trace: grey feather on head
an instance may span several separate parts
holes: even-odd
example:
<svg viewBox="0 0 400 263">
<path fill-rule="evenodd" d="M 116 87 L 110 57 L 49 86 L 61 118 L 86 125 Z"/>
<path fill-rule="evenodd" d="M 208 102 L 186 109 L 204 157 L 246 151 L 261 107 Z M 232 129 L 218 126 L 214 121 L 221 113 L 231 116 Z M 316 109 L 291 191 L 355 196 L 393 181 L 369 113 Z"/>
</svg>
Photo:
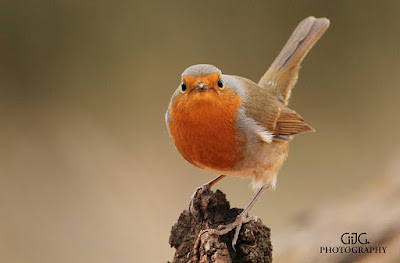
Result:
<svg viewBox="0 0 400 263">
<path fill-rule="evenodd" d="M 186 76 L 203 76 L 215 73 L 218 74 L 222 74 L 221 70 L 214 66 L 209 64 L 199 64 L 188 67 L 184 72 L 183 72 L 181 77 L 183 78 Z"/>
</svg>

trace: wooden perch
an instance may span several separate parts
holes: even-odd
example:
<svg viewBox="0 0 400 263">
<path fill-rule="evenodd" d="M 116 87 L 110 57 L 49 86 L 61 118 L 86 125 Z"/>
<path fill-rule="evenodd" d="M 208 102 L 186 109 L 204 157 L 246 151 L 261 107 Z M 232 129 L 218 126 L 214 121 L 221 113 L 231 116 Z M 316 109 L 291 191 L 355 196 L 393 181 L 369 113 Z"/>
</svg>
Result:
<svg viewBox="0 0 400 263">
<path fill-rule="evenodd" d="M 177 223 L 173 226 L 169 241 L 170 245 L 177 249 L 172 263 L 189 262 L 199 262 L 206 263 L 217 262 L 221 263 L 236 262 L 259 262 L 261 263 L 272 262 L 272 246 L 270 238 L 270 229 L 263 225 L 261 220 L 253 221 L 243 225 L 241 229 L 236 247 L 236 252 L 231 246 L 234 230 L 223 236 L 208 233 L 204 233 L 199 239 L 198 237 L 200 232 L 206 229 L 213 228 L 233 222 L 244 209 L 232 208 L 226 198 L 225 194 L 218 190 L 215 193 L 210 190 L 199 191 L 194 200 L 194 206 L 199 212 L 197 220 L 187 209 L 183 211 L 180 216 Z"/>
</svg>

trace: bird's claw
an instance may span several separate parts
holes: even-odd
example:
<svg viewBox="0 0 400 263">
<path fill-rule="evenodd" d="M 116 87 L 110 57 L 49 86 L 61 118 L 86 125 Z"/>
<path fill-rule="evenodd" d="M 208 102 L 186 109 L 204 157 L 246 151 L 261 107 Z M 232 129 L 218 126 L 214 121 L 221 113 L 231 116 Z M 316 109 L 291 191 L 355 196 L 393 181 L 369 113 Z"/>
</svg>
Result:
<svg viewBox="0 0 400 263">
<path fill-rule="evenodd" d="M 215 229 L 209 229 L 203 230 L 199 235 L 199 239 L 204 233 L 208 233 L 220 235 L 224 235 L 235 229 L 235 232 L 234 237 L 232 241 L 232 248 L 236 251 L 235 245 L 236 245 L 242 225 L 251 221 L 258 221 L 258 217 L 256 216 L 247 217 L 247 214 L 240 213 L 242 214 L 238 215 L 235 221 L 229 224 L 225 225 L 221 225 L 219 226 Z"/>
</svg>

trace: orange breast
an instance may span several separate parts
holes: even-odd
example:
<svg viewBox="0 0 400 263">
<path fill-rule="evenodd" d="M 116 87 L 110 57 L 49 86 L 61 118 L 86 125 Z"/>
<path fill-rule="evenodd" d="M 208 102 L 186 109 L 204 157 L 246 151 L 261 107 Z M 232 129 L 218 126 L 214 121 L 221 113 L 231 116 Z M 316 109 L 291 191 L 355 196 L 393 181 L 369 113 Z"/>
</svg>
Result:
<svg viewBox="0 0 400 263">
<path fill-rule="evenodd" d="M 172 120 L 169 125 L 171 135 L 177 148 L 184 158 L 192 164 L 201 168 L 207 167 L 217 170 L 229 170 L 243 158 L 242 152 L 245 142 L 245 138 L 238 133 L 235 124 L 237 116 L 237 111 L 241 103 L 240 95 L 227 91 L 219 94 L 215 91 L 197 93 L 194 92 L 187 97 L 176 98 L 171 107 L 171 114 Z"/>
</svg>

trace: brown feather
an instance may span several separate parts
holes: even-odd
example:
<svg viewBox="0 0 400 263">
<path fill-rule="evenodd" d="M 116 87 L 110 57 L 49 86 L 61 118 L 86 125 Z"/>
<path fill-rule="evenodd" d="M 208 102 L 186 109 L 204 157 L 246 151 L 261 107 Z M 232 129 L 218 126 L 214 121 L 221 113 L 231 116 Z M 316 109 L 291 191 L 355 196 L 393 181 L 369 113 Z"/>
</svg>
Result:
<svg viewBox="0 0 400 263">
<path fill-rule="evenodd" d="M 306 123 L 302 117 L 298 113 L 284 105 L 279 99 L 279 97 L 274 96 L 268 89 L 260 87 L 255 83 L 247 79 L 240 77 L 235 77 L 241 80 L 246 91 L 246 98 L 243 102 L 245 107 L 247 116 L 253 119 L 267 130 L 272 132 L 275 136 L 277 140 L 290 140 L 290 136 L 300 133 L 314 130 L 310 125 Z"/>
<path fill-rule="evenodd" d="M 310 125 L 306 123 L 302 117 L 296 112 L 292 110 L 287 107 L 283 106 L 281 109 L 279 118 L 278 118 L 276 126 L 276 129 L 273 131 L 276 136 L 283 135 L 293 135 L 298 134 L 303 132 L 314 131 L 314 130 Z"/>
<path fill-rule="evenodd" d="M 262 87 L 270 89 L 276 96 L 282 96 L 284 103 L 287 104 L 292 90 L 297 81 L 299 71 L 301 62 L 313 46 L 320 38 L 328 28 L 330 23 L 328 19 L 322 18 L 309 17 L 300 22 L 283 48 L 268 70 L 260 80 L 258 84 Z"/>
</svg>

